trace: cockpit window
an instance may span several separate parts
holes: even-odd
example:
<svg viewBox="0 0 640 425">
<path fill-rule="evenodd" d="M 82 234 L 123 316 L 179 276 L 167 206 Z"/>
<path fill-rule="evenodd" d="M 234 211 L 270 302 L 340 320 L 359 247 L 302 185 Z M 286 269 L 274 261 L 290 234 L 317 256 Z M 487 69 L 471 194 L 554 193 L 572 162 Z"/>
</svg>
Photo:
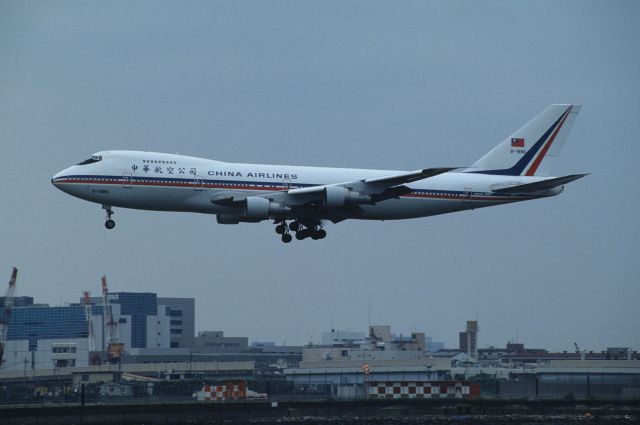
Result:
<svg viewBox="0 0 640 425">
<path fill-rule="evenodd" d="M 102 156 L 94 155 L 92 157 L 85 160 L 77 164 L 78 165 L 85 165 L 94 163 L 98 162 L 102 160 Z"/>
</svg>

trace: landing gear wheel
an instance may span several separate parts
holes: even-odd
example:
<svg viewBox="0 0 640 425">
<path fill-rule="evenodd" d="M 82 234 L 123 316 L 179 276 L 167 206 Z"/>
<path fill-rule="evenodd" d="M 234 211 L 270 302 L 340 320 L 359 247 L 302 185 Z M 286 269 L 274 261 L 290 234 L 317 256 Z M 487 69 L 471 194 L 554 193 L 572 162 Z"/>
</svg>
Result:
<svg viewBox="0 0 640 425">
<path fill-rule="evenodd" d="M 305 229 L 301 230 L 300 229 L 297 233 L 296 231 L 296 239 L 298 240 L 302 240 L 308 237 L 309 237 L 309 230 Z"/>
<path fill-rule="evenodd" d="M 115 226 L 115 221 L 111 218 L 114 213 L 110 205 L 102 205 L 102 207 L 106 212 L 106 218 L 105 227 L 110 230 L 114 228 Z"/>
<path fill-rule="evenodd" d="M 318 230 L 312 234 L 311 238 L 315 240 L 324 239 L 326 236 L 326 232 L 324 229 L 320 229 Z"/>
<path fill-rule="evenodd" d="M 285 234 L 286 230 L 286 226 L 283 222 L 282 224 L 278 224 L 275 228 L 275 232 L 278 234 L 282 235 Z"/>
<path fill-rule="evenodd" d="M 286 234 L 282 234 L 282 235 L 281 239 L 283 243 L 290 243 L 292 241 L 292 237 L 291 234 L 287 233 Z"/>
<path fill-rule="evenodd" d="M 289 228 L 291 231 L 298 232 L 300 229 L 300 223 L 296 221 L 294 221 L 289 224 Z"/>
</svg>

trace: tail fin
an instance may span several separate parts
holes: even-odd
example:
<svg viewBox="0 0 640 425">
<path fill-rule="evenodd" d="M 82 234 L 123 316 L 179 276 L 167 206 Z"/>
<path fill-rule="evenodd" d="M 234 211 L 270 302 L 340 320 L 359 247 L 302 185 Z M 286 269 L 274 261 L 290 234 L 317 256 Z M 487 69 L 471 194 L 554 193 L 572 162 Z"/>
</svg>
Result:
<svg viewBox="0 0 640 425">
<path fill-rule="evenodd" d="M 573 105 L 553 104 L 545 109 L 525 125 L 503 141 L 476 162 L 468 171 L 476 173 L 506 175 L 549 176 L 552 168 L 580 109 L 582 105 Z"/>
</svg>

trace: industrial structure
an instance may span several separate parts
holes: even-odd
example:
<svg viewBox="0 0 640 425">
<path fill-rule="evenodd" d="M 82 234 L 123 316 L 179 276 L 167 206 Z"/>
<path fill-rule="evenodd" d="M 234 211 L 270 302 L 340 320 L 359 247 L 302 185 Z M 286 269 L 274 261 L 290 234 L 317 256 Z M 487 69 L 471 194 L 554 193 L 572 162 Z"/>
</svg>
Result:
<svg viewBox="0 0 640 425">
<path fill-rule="evenodd" d="M 107 361 L 111 363 L 116 363 L 120 361 L 120 358 L 124 352 L 124 344 L 118 341 L 118 322 L 114 319 L 113 310 L 110 302 L 107 284 L 105 275 L 101 279 L 103 297 L 102 298 L 102 305 L 104 314 L 103 319 L 105 323 L 107 337 L 106 356 Z"/>
<path fill-rule="evenodd" d="M 5 345 L 7 340 L 8 328 L 11 316 L 11 312 L 13 307 L 13 301 L 15 293 L 15 288 L 18 270 L 14 266 L 11 276 L 3 301 L 3 305 L 2 312 L 0 316 L 0 366 L 4 360 L 3 354 L 4 356 Z"/>
</svg>

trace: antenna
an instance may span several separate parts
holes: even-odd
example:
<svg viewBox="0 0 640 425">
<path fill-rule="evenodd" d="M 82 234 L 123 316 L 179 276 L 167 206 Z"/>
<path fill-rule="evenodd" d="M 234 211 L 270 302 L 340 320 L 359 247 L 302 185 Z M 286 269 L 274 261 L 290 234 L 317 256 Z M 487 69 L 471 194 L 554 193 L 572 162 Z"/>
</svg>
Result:
<svg viewBox="0 0 640 425">
<path fill-rule="evenodd" d="M 368 303 L 368 328 L 372 327 L 371 326 L 371 297 L 369 294 Z"/>
</svg>

